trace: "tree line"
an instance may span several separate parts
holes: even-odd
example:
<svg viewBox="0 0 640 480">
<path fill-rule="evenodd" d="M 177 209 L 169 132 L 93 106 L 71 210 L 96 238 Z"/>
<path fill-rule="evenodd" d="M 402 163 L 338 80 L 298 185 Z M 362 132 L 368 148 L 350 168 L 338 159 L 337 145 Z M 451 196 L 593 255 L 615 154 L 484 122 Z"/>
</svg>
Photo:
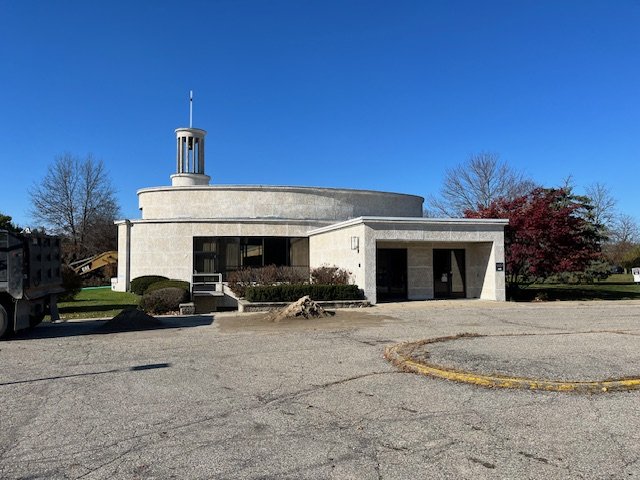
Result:
<svg viewBox="0 0 640 480">
<path fill-rule="evenodd" d="M 571 177 L 566 178 L 559 187 L 543 187 L 492 153 L 481 153 L 472 156 L 464 163 L 447 170 L 439 193 L 428 197 L 425 217 L 507 218 L 509 223 L 505 230 L 506 266 L 507 279 L 511 284 L 541 281 L 552 276 L 570 273 L 574 279 L 590 280 L 608 275 L 613 267 L 629 268 L 640 265 L 640 230 L 634 218 L 616 210 L 616 200 L 604 184 L 596 183 L 587 186 L 584 195 L 578 195 Z M 67 263 L 117 248 L 117 229 L 114 223 L 120 212 L 114 189 L 103 161 L 88 155 L 84 158 L 67 153 L 56 157 L 41 180 L 29 190 L 32 219 L 47 232 L 62 237 L 63 259 Z M 14 224 L 11 217 L 0 212 L 0 228 L 19 231 L 20 227 Z"/>
</svg>

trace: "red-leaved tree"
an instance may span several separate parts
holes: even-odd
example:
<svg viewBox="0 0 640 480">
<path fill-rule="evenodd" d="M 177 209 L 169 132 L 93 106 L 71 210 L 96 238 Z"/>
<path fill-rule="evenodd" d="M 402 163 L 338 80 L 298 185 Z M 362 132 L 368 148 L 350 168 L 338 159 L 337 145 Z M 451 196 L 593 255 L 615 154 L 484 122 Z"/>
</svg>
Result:
<svg viewBox="0 0 640 480">
<path fill-rule="evenodd" d="M 573 195 L 564 189 L 547 189 L 537 188 L 528 194 L 511 200 L 497 200 L 488 206 L 465 212 L 466 218 L 507 218 L 510 224 L 505 228 L 505 252 L 507 283 L 512 288 L 522 283 L 529 283 L 542 280 L 555 273 L 583 271 L 592 261 L 601 258 L 600 245 L 603 239 L 596 224 L 589 220 L 591 207 L 587 198 Z"/>
</svg>

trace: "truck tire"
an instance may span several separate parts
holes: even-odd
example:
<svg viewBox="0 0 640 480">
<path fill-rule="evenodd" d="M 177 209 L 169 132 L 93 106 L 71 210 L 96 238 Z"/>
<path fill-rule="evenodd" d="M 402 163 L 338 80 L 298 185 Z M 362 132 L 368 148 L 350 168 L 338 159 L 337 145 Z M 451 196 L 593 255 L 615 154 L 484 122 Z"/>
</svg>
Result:
<svg viewBox="0 0 640 480">
<path fill-rule="evenodd" d="M 0 305 L 0 338 L 7 336 L 11 332 L 9 315 L 2 305 Z"/>
</svg>

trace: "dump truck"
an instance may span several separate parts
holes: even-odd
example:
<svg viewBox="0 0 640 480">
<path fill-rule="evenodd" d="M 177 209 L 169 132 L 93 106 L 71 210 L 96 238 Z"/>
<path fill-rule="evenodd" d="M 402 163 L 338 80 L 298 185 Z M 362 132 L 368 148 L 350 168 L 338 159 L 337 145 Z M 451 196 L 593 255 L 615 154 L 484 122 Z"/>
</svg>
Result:
<svg viewBox="0 0 640 480">
<path fill-rule="evenodd" d="M 38 233 L 22 233 L 0 230 L 0 338 L 16 331 L 35 326 L 43 320 L 46 314 L 51 314 L 53 320 L 58 319 L 57 304 L 57 295 L 64 292 L 62 279 L 61 244 L 59 238 Z"/>
</svg>

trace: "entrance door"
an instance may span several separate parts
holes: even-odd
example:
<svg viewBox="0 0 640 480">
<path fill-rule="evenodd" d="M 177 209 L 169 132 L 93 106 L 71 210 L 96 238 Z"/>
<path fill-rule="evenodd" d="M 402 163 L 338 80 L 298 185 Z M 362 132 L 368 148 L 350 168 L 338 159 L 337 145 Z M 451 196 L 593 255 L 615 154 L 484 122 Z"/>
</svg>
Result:
<svg viewBox="0 0 640 480">
<path fill-rule="evenodd" d="M 465 264 L 465 251 L 462 249 L 433 249 L 434 298 L 462 298 L 466 297 Z"/>
<path fill-rule="evenodd" d="M 378 301 L 407 300 L 407 249 L 382 249 L 377 249 L 376 268 L 377 277 L 376 281 L 377 295 Z"/>
</svg>

